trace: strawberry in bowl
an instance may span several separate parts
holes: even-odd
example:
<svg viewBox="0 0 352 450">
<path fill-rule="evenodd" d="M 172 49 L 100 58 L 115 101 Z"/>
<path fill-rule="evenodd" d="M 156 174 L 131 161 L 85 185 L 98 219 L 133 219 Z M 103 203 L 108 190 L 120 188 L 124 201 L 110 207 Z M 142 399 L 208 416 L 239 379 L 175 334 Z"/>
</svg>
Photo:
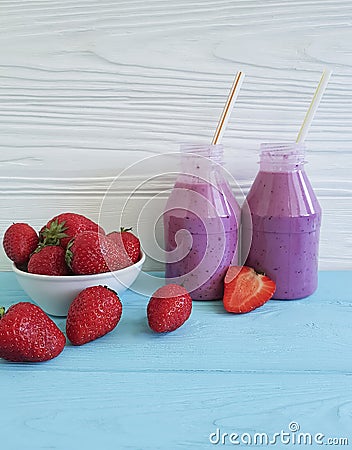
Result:
<svg viewBox="0 0 352 450">
<path fill-rule="evenodd" d="M 127 248 L 134 250 L 133 260 L 129 255 L 124 245 L 120 245 L 116 240 L 113 232 L 110 238 L 99 225 L 84 216 L 74 213 L 62 213 L 50 220 L 38 233 L 27 224 L 14 224 L 5 232 L 3 244 L 6 253 L 13 262 L 12 268 L 21 287 L 46 313 L 58 316 L 66 316 L 70 305 L 74 298 L 83 290 L 89 287 L 99 285 L 107 286 L 119 294 L 129 288 L 141 271 L 146 256 L 140 249 L 138 237 L 138 258 L 136 258 L 136 242 Z"/>
<path fill-rule="evenodd" d="M 56 316 L 66 316 L 71 303 L 78 294 L 83 290 L 89 287 L 99 285 L 107 286 L 119 294 L 123 292 L 131 286 L 138 276 L 145 260 L 145 254 L 141 251 L 141 256 L 138 262 L 121 269 L 86 275 L 43 275 L 30 273 L 20 270 L 14 263 L 12 267 L 18 281 L 25 292 L 48 314 Z"/>
</svg>

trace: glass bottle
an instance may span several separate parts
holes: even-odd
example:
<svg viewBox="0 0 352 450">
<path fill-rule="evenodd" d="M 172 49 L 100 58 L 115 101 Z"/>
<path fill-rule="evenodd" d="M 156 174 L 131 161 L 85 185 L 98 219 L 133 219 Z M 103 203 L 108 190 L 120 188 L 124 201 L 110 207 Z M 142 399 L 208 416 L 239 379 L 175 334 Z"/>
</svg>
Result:
<svg viewBox="0 0 352 450">
<path fill-rule="evenodd" d="M 219 145 L 208 145 L 186 144 L 181 146 L 181 172 L 178 176 L 167 203 L 163 218 L 166 255 L 166 277 L 169 283 L 182 284 L 190 293 L 193 300 L 208 300 L 221 299 L 223 295 L 223 279 L 229 264 L 238 264 L 238 227 L 240 215 L 240 209 L 222 169 L 223 146 Z"/>
<path fill-rule="evenodd" d="M 259 272 L 263 272 L 276 282 L 276 290 L 273 298 L 280 299 L 296 299 L 305 297 L 313 293 L 317 287 L 317 283 L 319 236 L 321 221 L 321 209 L 304 169 L 305 159 L 305 148 L 302 144 L 291 143 L 287 144 L 261 144 L 260 169 L 247 196 L 248 211 L 246 203 L 242 208 L 242 220 L 243 244 L 249 251 L 245 264 Z"/>
</svg>

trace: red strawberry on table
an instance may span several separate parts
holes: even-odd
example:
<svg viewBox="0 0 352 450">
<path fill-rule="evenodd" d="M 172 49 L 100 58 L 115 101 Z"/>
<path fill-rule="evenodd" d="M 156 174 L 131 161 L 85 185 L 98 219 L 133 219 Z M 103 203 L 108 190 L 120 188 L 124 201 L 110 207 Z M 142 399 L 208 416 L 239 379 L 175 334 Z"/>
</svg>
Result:
<svg viewBox="0 0 352 450">
<path fill-rule="evenodd" d="M 132 228 L 125 228 L 121 227 L 120 232 L 116 231 L 111 232 L 107 236 L 118 244 L 123 246 L 131 260 L 132 264 L 136 263 L 140 257 L 140 242 L 137 236 L 136 236 L 131 232 Z"/>
<path fill-rule="evenodd" d="M 66 326 L 66 335 L 73 345 L 81 345 L 96 339 L 110 332 L 117 326 L 122 314 L 122 305 L 117 294 L 112 290 L 103 286 L 93 286 L 85 289 L 74 299 L 70 306 L 67 317 Z"/>
<path fill-rule="evenodd" d="M 34 252 L 29 261 L 28 266 L 28 273 L 47 275 L 59 276 L 68 275 L 70 272 L 65 260 L 65 250 L 61 246 L 57 245 L 51 245 L 47 246 L 40 247 Z"/>
<path fill-rule="evenodd" d="M 74 274 L 93 274 L 113 271 L 124 268 L 132 264 L 130 259 L 124 250 L 105 235 L 92 231 L 86 231 L 77 235 L 68 246 L 66 252 L 66 260 L 68 265 L 72 270 Z"/>
<path fill-rule="evenodd" d="M 224 308 L 229 312 L 240 314 L 249 312 L 261 306 L 269 300 L 274 294 L 276 287 L 275 282 L 265 275 L 259 274 L 252 268 L 244 266 L 230 266 L 226 274 L 224 281 L 224 293 L 223 300 Z"/>
<path fill-rule="evenodd" d="M 93 231 L 105 234 L 104 230 L 97 224 L 85 216 L 75 213 L 68 212 L 60 214 L 49 221 L 45 227 L 40 230 L 40 234 L 41 240 L 45 242 L 48 245 L 60 245 L 64 248 L 66 248 L 69 241 L 83 231 Z"/>
<path fill-rule="evenodd" d="M 147 310 L 148 324 L 153 331 L 160 333 L 173 331 L 183 325 L 190 315 L 192 308 L 192 300 L 186 289 L 181 286 L 174 284 L 170 284 L 161 287 L 155 292 L 148 303 Z"/>
<path fill-rule="evenodd" d="M 39 362 L 53 359 L 61 353 L 65 345 L 66 341 L 65 336 L 52 320 L 48 317 L 40 307 L 28 302 L 20 302 L 10 307 L 5 314 L 4 308 L 0 308 L 0 357 L 10 361 L 19 362 Z"/>
<path fill-rule="evenodd" d="M 14 263 L 18 265 L 22 265 L 27 263 L 32 253 L 36 248 L 38 244 L 39 239 L 37 234 L 35 230 L 29 225 L 25 223 L 14 223 L 7 229 L 4 235 L 3 242 L 3 246 L 6 254 Z"/>
</svg>

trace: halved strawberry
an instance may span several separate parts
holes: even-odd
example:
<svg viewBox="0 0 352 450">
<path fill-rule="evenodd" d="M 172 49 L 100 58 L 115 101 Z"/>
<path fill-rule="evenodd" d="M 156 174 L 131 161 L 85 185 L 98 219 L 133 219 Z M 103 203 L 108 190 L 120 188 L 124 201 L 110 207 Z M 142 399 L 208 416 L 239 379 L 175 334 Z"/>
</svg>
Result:
<svg viewBox="0 0 352 450">
<path fill-rule="evenodd" d="M 265 275 L 259 274 L 252 268 L 244 266 L 230 266 L 226 274 L 224 281 L 224 290 L 223 303 L 226 311 L 239 314 L 249 312 L 261 306 L 269 300 L 274 294 L 276 287 L 275 282 Z"/>
</svg>

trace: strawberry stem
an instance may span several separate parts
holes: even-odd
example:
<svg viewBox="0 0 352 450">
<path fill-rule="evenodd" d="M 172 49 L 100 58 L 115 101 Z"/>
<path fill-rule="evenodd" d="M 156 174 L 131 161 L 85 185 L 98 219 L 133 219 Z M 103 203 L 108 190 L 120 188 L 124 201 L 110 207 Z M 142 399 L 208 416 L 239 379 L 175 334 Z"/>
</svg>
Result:
<svg viewBox="0 0 352 450">
<path fill-rule="evenodd" d="M 49 228 L 46 227 L 40 234 L 41 237 L 43 241 L 43 245 L 45 246 L 50 245 L 60 245 L 60 242 L 62 238 L 68 237 L 68 235 L 64 232 L 68 229 L 65 225 L 65 221 L 63 221 L 59 223 L 57 218 L 50 224 Z"/>
<path fill-rule="evenodd" d="M 71 267 L 73 257 L 73 253 L 71 250 L 72 244 L 73 246 L 74 238 L 72 238 L 69 242 L 66 248 L 65 257 L 66 264 L 67 264 L 70 269 L 72 269 L 72 265 Z"/>
<path fill-rule="evenodd" d="M 127 232 L 132 231 L 132 227 L 128 228 L 120 227 L 120 232 Z"/>
<path fill-rule="evenodd" d="M 31 255 L 35 253 L 37 253 L 41 251 L 43 247 L 44 248 L 47 245 L 45 241 L 40 243 L 39 243 L 37 247 Z"/>
<path fill-rule="evenodd" d="M 0 307 L 0 320 L 5 314 L 5 308 L 4 307 Z"/>
<path fill-rule="evenodd" d="M 105 285 L 103 285 L 103 287 L 115 294 L 117 297 L 118 295 L 118 293 L 111 288 Z"/>
</svg>

